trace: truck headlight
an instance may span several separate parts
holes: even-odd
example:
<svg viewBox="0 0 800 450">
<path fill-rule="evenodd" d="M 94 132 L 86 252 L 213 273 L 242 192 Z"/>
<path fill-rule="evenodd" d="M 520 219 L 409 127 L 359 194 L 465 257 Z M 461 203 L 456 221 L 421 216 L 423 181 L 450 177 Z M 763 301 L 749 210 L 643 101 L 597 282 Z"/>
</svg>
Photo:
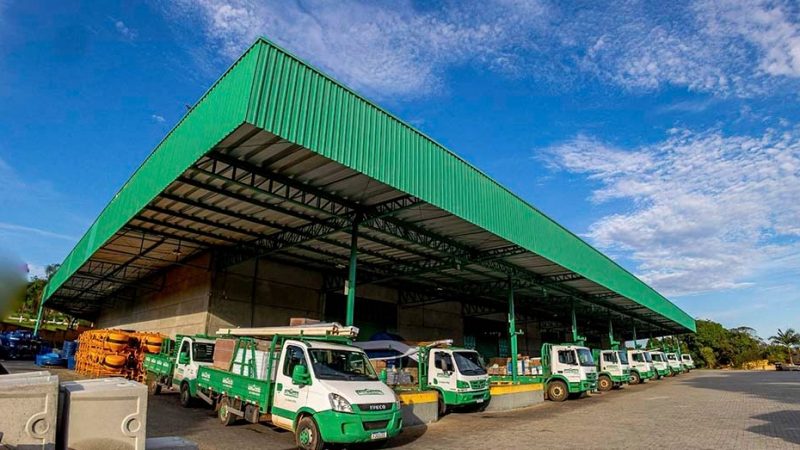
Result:
<svg viewBox="0 0 800 450">
<path fill-rule="evenodd" d="M 338 412 L 351 413 L 353 412 L 351 404 L 343 397 L 341 395 L 334 393 L 330 393 L 329 396 L 330 403 L 333 410 Z"/>
</svg>

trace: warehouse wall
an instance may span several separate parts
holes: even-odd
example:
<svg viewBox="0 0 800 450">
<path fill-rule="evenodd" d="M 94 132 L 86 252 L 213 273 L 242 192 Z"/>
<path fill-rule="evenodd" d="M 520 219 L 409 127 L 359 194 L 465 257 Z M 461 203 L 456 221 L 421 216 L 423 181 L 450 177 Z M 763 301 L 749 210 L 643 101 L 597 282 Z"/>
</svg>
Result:
<svg viewBox="0 0 800 450">
<path fill-rule="evenodd" d="M 170 269 L 166 272 L 164 287 L 161 291 L 140 295 L 134 300 L 103 311 L 96 321 L 96 326 L 100 328 L 116 328 L 143 331 L 157 331 L 168 335 L 204 333 L 207 325 L 211 282 L 208 254 L 187 262 L 194 267 L 181 266 Z"/>
<path fill-rule="evenodd" d="M 242 263 L 214 276 L 207 331 L 213 333 L 221 327 L 238 326 L 267 326 L 288 325 L 290 317 L 306 317 L 323 320 L 328 318 L 324 315 L 326 296 L 322 291 L 323 275 L 318 272 L 261 258 L 257 265 L 254 260 Z M 422 340 L 452 338 L 459 342 L 463 339 L 463 326 L 460 305 L 453 303 L 443 303 L 419 308 L 398 308 L 397 313 L 397 323 L 386 330 L 397 333 L 410 340 Z M 365 285 L 357 287 L 356 310 L 361 299 L 397 304 L 398 292 L 394 289 L 379 286 Z"/>
</svg>

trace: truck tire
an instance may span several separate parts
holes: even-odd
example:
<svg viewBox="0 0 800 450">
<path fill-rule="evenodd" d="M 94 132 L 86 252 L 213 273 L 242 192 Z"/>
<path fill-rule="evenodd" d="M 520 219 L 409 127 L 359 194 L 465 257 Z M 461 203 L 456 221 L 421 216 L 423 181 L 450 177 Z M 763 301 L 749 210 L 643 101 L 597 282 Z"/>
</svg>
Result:
<svg viewBox="0 0 800 450">
<path fill-rule="evenodd" d="M 438 417 L 441 418 L 446 415 L 448 411 L 448 407 L 446 403 L 445 402 L 443 394 L 440 392 L 438 392 Z"/>
<path fill-rule="evenodd" d="M 324 447 L 324 443 L 321 438 L 317 425 L 311 416 L 303 416 L 298 422 L 295 432 L 296 444 L 298 448 L 305 450 L 322 450 Z"/>
<path fill-rule="evenodd" d="M 613 388 L 614 384 L 608 375 L 599 375 L 597 386 L 599 391 L 604 392 L 609 391 Z"/>
<path fill-rule="evenodd" d="M 629 384 L 632 385 L 637 385 L 641 383 L 641 378 L 638 372 L 634 371 L 633 370 L 630 374 L 630 379 Z"/>
<path fill-rule="evenodd" d="M 191 407 L 193 402 L 191 401 L 193 400 L 191 394 L 188 383 L 185 381 L 181 383 L 180 388 L 179 400 L 182 407 L 187 408 Z"/>
<path fill-rule="evenodd" d="M 237 419 L 237 416 L 229 411 L 229 402 L 227 397 L 220 399 L 220 402 L 218 412 L 218 417 L 223 426 L 229 426 L 235 423 Z"/>
<path fill-rule="evenodd" d="M 548 399 L 555 402 L 563 402 L 568 398 L 569 394 L 566 384 L 562 381 L 558 380 L 554 380 L 547 384 L 547 391 Z"/>
<path fill-rule="evenodd" d="M 149 394 L 154 395 L 159 395 L 161 392 L 162 387 L 157 378 L 153 377 L 149 380 L 148 385 L 148 390 Z"/>
</svg>

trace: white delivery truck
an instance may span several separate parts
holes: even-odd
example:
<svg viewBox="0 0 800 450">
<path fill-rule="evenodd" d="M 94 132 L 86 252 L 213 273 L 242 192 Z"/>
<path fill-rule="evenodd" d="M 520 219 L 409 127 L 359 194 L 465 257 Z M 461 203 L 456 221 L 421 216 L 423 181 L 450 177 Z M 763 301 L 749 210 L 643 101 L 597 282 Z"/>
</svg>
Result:
<svg viewBox="0 0 800 450">
<path fill-rule="evenodd" d="M 649 351 L 650 354 L 655 373 L 655 378 L 659 379 L 670 375 L 670 370 L 666 355 L 664 352 L 658 351 Z"/>
<path fill-rule="evenodd" d="M 420 390 L 432 389 L 438 392 L 439 400 L 439 416 L 443 415 L 453 408 L 473 406 L 483 409 L 490 401 L 489 377 L 483 365 L 480 355 L 474 350 L 453 346 L 449 339 L 411 345 L 395 340 L 381 340 L 361 342 L 354 342 L 353 345 L 362 348 L 369 354 L 377 352 L 383 354 L 388 352 L 396 355 L 382 358 L 386 360 L 398 360 L 406 357 L 418 364 L 418 382 Z"/>
<path fill-rule="evenodd" d="M 210 366 L 213 362 L 213 355 L 215 344 L 215 339 L 205 335 L 178 335 L 175 340 L 165 340 L 162 345 L 160 353 L 146 355 L 143 365 L 147 373 L 147 379 L 149 392 L 154 395 L 159 394 L 163 388 L 167 389 L 176 388 L 180 391 L 179 399 L 182 406 L 186 407 L 190 406 L 192 398 L 196 397 L 196 379 L 200 366 Z"/>
<path fill-rule="evenodd" d="M 630 384 L 633 385 L 639 384 L 654 377 L 654 371 L 649 360 L 648 362 L 649 353 L 639 349 L 627 349 L 627 354 L 630 367 Z"/>
</svg>

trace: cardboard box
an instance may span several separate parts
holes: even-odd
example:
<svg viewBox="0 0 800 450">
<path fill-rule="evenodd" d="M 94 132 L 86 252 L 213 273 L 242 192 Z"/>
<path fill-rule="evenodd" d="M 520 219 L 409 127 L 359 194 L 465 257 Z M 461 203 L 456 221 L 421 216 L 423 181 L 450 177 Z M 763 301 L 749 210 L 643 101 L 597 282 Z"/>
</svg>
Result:
<svg viewBox="0 0 800 450">
<path fill-rule="evenodd" d="M 236 343 L 236 339 L 228 339 L 222 338 L 216 340 L 213 357 L 213 367 L 223 370 L 227 370 L 230 368 L 230 364 L 233 358 L 233 353 Z"/>
</svg>

